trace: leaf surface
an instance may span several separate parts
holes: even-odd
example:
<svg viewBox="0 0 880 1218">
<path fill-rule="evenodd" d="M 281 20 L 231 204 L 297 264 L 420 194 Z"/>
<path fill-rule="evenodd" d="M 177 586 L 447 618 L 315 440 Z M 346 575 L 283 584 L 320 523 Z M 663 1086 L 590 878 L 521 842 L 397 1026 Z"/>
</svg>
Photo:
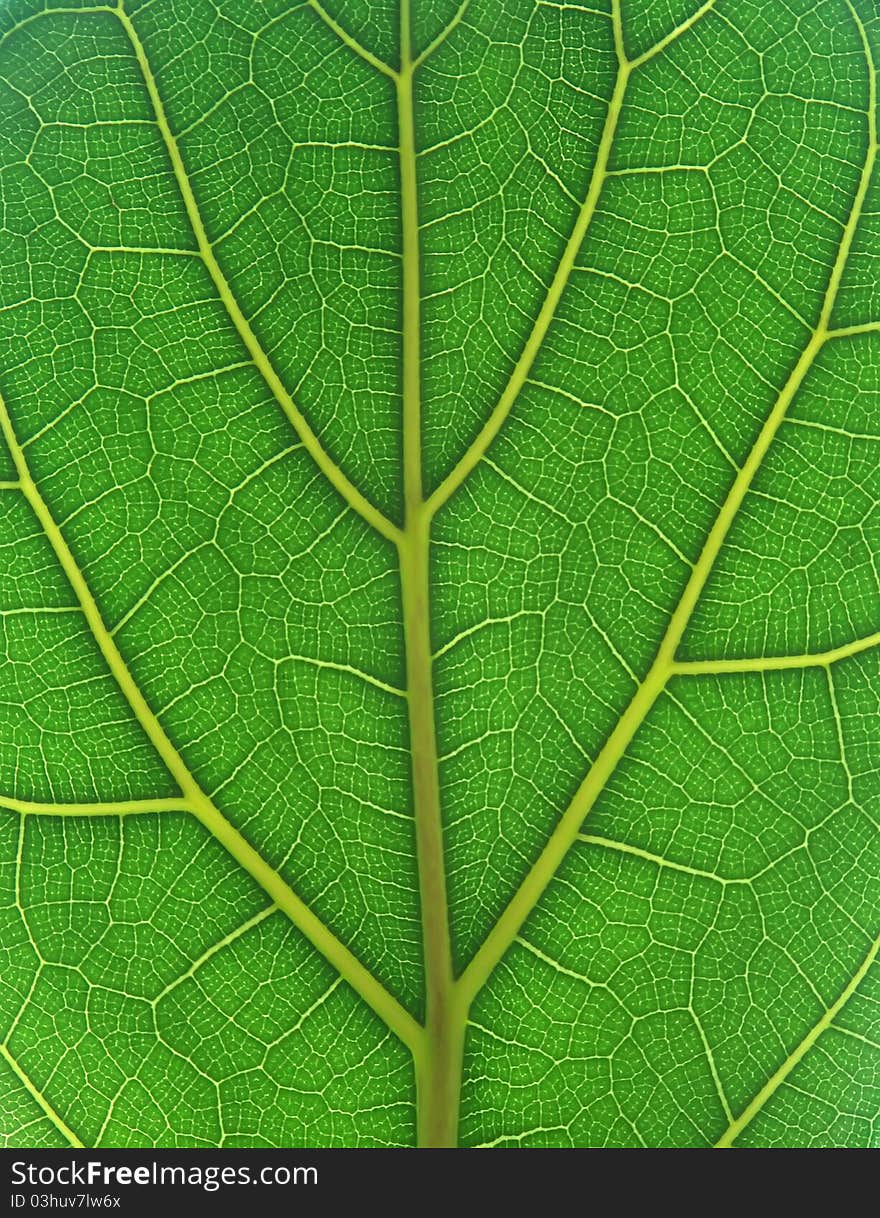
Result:
<svg viewBox="0 0 880 1218">
<path fill-rule="evenodd" d="M 1 1137 L 11 1146 L 877 1146 L 880 1142 L 879 466 L 880 330 L 877 86 L 880 21 L 872 0 L 463 0 L 214 0 L 52 4 L 0 2 L 0 529 Z"/>
</svg>

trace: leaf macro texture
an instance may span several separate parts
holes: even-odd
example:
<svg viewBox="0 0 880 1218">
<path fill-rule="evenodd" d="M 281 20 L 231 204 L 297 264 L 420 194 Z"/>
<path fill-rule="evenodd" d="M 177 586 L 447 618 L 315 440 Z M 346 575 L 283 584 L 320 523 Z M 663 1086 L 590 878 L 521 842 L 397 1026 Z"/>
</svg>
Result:
<svg viewBox="0 0 880 1218">
<path fill-rule="evenodd" d="M 0 1142 L 10 1146 L 880 1147 L 880 198 L 877 0 L 348 0 L 0 0 Z"/>
</svg>

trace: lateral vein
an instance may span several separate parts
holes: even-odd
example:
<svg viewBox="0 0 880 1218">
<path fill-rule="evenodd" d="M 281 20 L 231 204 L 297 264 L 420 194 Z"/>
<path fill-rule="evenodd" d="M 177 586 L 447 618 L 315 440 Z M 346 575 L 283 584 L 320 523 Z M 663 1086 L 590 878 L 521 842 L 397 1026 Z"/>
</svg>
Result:
<svg viewBox="0 0 880 1218">
<path fill-rule="evenodd" d="M 116 12 L 134 52 L 154 114 L 201 257 L 226 311 L 253 362 L 304 446 L 329 482 L 350 507 L 386 539 L 396 543 L 400 529 L 360 491 L 331 457 L 288 391 L 242 310 L 218 261 L 204 222 L 177 140 L 171 129 L 145 49 L 129 16 L 121 6 Z"/>
<path fill-rule="evenodd" d="M 420 1043 L 422 1028 L 384 986 L 342 943 L 220 811 L 197 782 L 140 689 L 105 622 L 89 586 L 49 508 L 36 485 L 16 435 L 5 402 L 0 397 L 0 428 L 13 458 L 24 492 L 77 598 L 86 621 L 113 678 L 144 731 L 177 784 L 192 814 L 206 827 L 374 1011 L 411 1048 Z"/>
<path fill-rule="evenodd" d="M 828 666 L 846 658 L 863 652 L 880 645 L 880 630 L 869 635 L 821 652 L 773 657 L 752 657 L 737 659 L 675 661 L 672 666 L 673 672 L 681 675 L 694 674 L 705 674 L 710 675 L 740 672 L 760 672 Z"/>
<path fill-rule="evenodd" d="M 429 513 L 434 514 L 462 484 L 479 463 L 502 428 L 531 371 L 569 280 L 577 258 L 596 212 L 606 173 L 631 69 L 627 61 L 621 57 L 618 45 L 618 70 L 586 195 L 537 318 L 508 381 L 486 423 L 450 473 L 433 492 L 427 501 Z M 615 12 L 620 4 L 615 0 Z"/>
<path fill-rule="evenodd" d="M 717 0 L 707 0 L 693 13 L 691 17 L 683 22 L 675 29 L 651 47 L 631 61 L 632 66 L 635 70 L 661 53 L 693 27 L 707 14 L 714 8 Z"/>
<path fill-rule="evenodd" d="M 5 1043 L 0 1045 L 0 1055 L 42 1110 L 46 1116 L 74 1148 L 84 1149 L 85 1145 L 59 1114 L 22 1068 Z"/>
<path fill-rule="evenodd" d="M 0 794 L 0 808 L 26 816 L 30 815 L 71 817 L 100 816 L 107 817 L 170 812 L 190 812 L 191 808 L 187 801 L 181 798 L 149 798 L 133 800 L 105 801 L 89 803 L 38 801 L 26 800 Z"/>
<path fill-rule="evenodd" d="M 472 0 L 462 0 L 457 10 L 448 23 L 413 61 L 412 69 L 413 73 L 426 62 L 439 48 L 462 21 Z"/>
<path fill-rule="evenodd" d="M 676 655 L 680 642 L 732 525 L 791 404 L 829 336 L 829 325 L 855 232 L 865 204 L 877 156 L 877 86 L 875 65 L 866 32 L 851 3 L 846 1 L 860 32 L 870 77 L 868 105 L 866 114 L 868 145 L 861 175 L 829 278 L 815 330 L 796 363 L 729 490 L 673 612 L 650 669 L 571 800 L 545 846 L 484 941 L 458 979 L 465 1001 L 469 1003 L 490 975 L 559 868 L 582 825 L 637 732 L 676 669 Z M 618 1 L 615 5 L 615 37 L 619 47 L 622 43 Z"/>
<path fill-rule="evenodd" d="M 365 47 L 338 22 L 331 15 L 318 0 L 306 0 L 307 5 L 316 13 L 330 30 L 338 37 L 341 42 L 372 67 L 395 81 L 398 73 L 389 65 L 371 52 Z"/>
<path fill-rule="evenodd" d="M 838 996 L 754 1097 L 736 1120 L 732 1121 L 715 1145 L 715 1148 L 731 1148 L 736 1139 L 758 1114 L 820 1037 L 829 1027 L 863 980 L 880 952 L 880 935 L 872 944 L 856 972 Z"/>
<path fill-rule="evenodd" d="M 167 984 L 150 1001 L 154 1009 L 170 993 L 196 974 L 207 962 L 225 948 L 238 940 L 277 911 L 277 907 L 273 904 L 264 908 L 216 942 L 212 944 L 184 971 Z"/>
</svg>

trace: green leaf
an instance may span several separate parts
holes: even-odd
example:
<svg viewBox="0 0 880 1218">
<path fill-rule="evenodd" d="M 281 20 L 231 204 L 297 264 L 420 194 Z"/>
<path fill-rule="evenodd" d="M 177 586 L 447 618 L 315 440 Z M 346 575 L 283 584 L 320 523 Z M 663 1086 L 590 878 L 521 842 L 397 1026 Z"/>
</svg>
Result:
<svg viewBox="0 0 880 1218">
<path fill-rule="evenodd" d="M 9 1146 L 880 1146 L 880 670 L 880 314 L 877 104 L 880 16 L 873 0 L 161 0 L 89 3 L 0 1 L 0 630 L 0 886 L 0 1130 Z"/>
</svg>

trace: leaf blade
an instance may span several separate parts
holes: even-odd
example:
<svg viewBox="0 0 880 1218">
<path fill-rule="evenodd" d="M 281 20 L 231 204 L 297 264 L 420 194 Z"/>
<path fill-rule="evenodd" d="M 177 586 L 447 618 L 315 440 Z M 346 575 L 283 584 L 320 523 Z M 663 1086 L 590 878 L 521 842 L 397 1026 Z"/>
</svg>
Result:
<svg viewBox="0 0 880 1218">
<path fill-rule="evenodd" d="M 876 1047 L 870 1028 L 877 893 L 875 700 L 877 580 L 867 513 L 873 491 L 869 405 L 875 386 L 870 257 L 877 154 L 876 20 L 851 0 L 776 12 L 757 5 L 591 5 L 446 3 L 428 16 L 420 4 L 191 6 L 181 27 L 173 0 L 35 11 L 17 0 L 2 37 L 2 180 L 13 218 L 0 327 L 29 354 L 4 372 L 5 493 L 30 506 L 50 546 L 41 548 L 15 518 L 7 631 L 22 704 L 4 715 L 2 813 L 14 823 L 8 923 L 17 971 L 5 999 L 4 1063 L 26 1093 L 17 1138 L 71 1133 L 91 1144 L 453 1144 L 458 1123 L 467 1144 L 585 1145 L 870 1144 L 874 1115 L 855 1078 Z M 231 902 L 207 897 L 203 929 L 174 949 L 187 878 L 165 878 L 168 914 L 147 898 L 156 834 L 206 860 L 223 845 Z M 43 694 L 35 640 L 81 616 L 97 649 L 97 670 L 65 641 L 53 699 Z M 101 665 L 125 697 L 83 714 Z M 57 891 L 36 881 L 40 853 L 57 856 Z M 74 770 L 59 780 L 57 740 L 73 742 Z M 181 1107 L 165 1083 L 186 1077 L 194 1099 Z M 313 1089 L 304 1066 L 317 1047 L 326 1069 Z M 110 1050 L 81 1031 L 94 1018 Z M 856 1088 L 839 1112 L 833 1089 Z M 282 997 L 278 1023 L 262 996 Z"/>
</svg>

